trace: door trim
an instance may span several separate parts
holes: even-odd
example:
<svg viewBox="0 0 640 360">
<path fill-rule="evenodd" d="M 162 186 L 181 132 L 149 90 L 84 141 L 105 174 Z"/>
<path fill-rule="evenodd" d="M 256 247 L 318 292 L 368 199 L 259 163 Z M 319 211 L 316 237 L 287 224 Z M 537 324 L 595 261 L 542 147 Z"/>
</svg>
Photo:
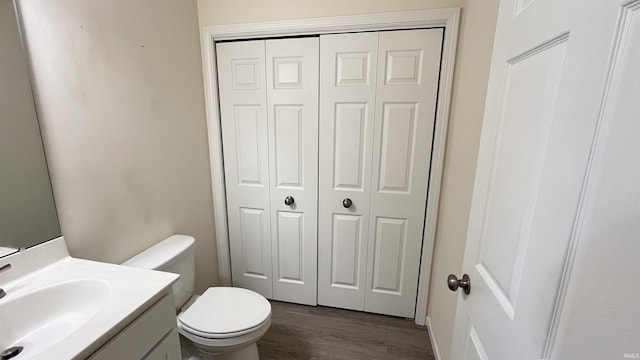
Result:
<svg viewBox="0 0 640 360">
<path fill-rule="evenodd" d="M 205 84 L 205 98 L 211 171 L 215 229 L 216 233 L 219 275 L 222 285 L 231 286 L 231 269 L 229 249 L 221 131 L 218 92 L 215 41 L 302 35 L 317 35 L 329 33 L 338 33 L 440 27 L 444 28 L 440 80 L 434 134 L 431 169 L 428 186 L 426 211 L 416 307 L 415 322 L 420 325 L 426 324 L 428 294 L 444 160 L 444 155 L 449 116 L 460 12 L 459 8 L 394 12 L 359 15 L 289 20 L 227 25 L 207 26 L 202 28 L 201 37 L 203 41 L 203 67 Z"/>
</svg>

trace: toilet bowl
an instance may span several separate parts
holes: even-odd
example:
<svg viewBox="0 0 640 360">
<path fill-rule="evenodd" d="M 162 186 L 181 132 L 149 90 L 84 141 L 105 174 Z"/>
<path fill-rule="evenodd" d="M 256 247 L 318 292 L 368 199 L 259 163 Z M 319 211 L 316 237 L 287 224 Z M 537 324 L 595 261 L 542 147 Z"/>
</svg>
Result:
<svg viewBox="0 0 640 360">
<path fill-rule="evenodd" d="M 271 308 L 269 302 L 262 296 L 252 291 L 240 288 L 218 287 L 211 287 L 189 307 L 178 316 L 178 329 L 181 334 L 192 342 L 195 348 L 203 354 L 211 356 L 215 359 L 233 360 L 238 359 L 258 359 L 256 341 L 261 338 L 268 329 L 270 325 Z M 251 352 L 255 352 L 255 356 L 248 356 Z M 238 354 L 240 350 L 244 351 Z"/>
<path fill-rule="evenodd" d="M 182 235 L 173 235 L 123 263 L 122 265 L 140 268 L 178 273 L 182 277 L 172 286 L 177 309 L 181 309 L 177 317 L 178 332 L 197 350 L 202 358 L 218 360 L 259 360 L 256 342 L 266 333 L 271 323 L 271 306 L 267 299 L 257 293 L 247 289 L 227 287 L 210 287 L 200 296 L 193 296 L 195 266 L 193 246 L 195 238 Z"/>
</svg>

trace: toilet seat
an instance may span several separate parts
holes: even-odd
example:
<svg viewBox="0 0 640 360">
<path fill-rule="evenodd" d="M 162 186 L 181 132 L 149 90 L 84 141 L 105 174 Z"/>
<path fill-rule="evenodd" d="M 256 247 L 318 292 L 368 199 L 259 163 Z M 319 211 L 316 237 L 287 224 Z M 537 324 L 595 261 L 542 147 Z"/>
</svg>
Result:
<svg viewBox="0 0 640 360">
<path fill-rule="evenodd" d="M 178 316 L 178 324 L 181 331 L 190 337 L 213 340 L 242 337 L 253 332 L 258 332 L 270 324 L 271 308 L 270 303 L 262 296 L 250 290 L 240 288 L 224 287 L 213 287 L 208 289 L 186 310 Z"/>
<path fill-rule="evenodd" d="M 215 348 L 219 349 L 224 348 L 241 348 L 256 342 L 259 339 L 267 332 L 271 324 L 271 319 L 269 319 L 260 325 L 248 331 L 243 332 L 242 334 L 238 333 L 233 334 L 233 336 L 226 337 L 214 338 L 209 335 L 206 338 L 192 333 L 190 329 L 186 329 L 181 323 L 178 323 L 178 329 L 179 333 L 191 341 L 197 346 L 203 347 L 202 346 Z"/>
<path fill-rule="evenodd" d="M 185 332 L 198 337 L 202 338 L 215 340 L 216 339 L 224 339 L 240 337 L 244 335 L 249 334 L 256 331 L 261 329 L 265 324 L 270 323 L 270 319 L 266 319 L 265 321 L 251 328 L 236 332 L 224 333 L 219 334 L 217 333 L 204 333 L 197 330 L 189 327 L 183 323 L 179 323 L 179 328 Z"/>
</svg>

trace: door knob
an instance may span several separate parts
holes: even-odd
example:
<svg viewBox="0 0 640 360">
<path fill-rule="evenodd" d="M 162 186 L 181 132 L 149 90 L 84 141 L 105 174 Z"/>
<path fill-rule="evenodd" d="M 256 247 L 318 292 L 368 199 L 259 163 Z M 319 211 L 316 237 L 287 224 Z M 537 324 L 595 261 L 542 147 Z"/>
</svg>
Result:
<svg viewBox="0 0 640 360">
<path fill-rule="evenodd" d="M 447 279 L 447 283 L 448 287 L 451 291 L 455 291 L 459 288 L 462 288 L 464 293 L 467 295 L 471 294 L 470 293 L 470 287 L 471 289 L 470 280 L 468 274 L 464 274 L 461 279 L 458 279 L 456 275 L 450 274 Z"/>
<path fill-rule="evenodd" d="M 287 196 L 284 200 L 285 205 L 289 205 L 288 206 L 292 205 L 295 201 L 293 197 L 289 196 Z"/>
<path fill-rule="evenodd" d="M 344 208 L 349 208 L 351 207 L 353 203 L 351 199 L 347 198 L 345 198 L 342 202 Z"/>
</svg>

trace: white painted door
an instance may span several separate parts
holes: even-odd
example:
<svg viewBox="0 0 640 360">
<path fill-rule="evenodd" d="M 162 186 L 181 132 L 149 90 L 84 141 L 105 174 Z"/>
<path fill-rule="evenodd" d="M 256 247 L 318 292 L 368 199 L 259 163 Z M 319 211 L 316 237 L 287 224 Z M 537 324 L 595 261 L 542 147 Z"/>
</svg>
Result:
<svg viewBox="0 0 640 360">
<path fill-rule="evenodd" d="M 638 1 L 626 6 L 621 1 L 514 0 L 502 2 L 500 6 L 467 241 L 463 272 L 470 275 L 471 292 L 459 300 L 452 349 L 452 359 L 551 359 L 562 335 L 558 325 L 564 308 L 565 296 L 572 272 L 576 245 L 580 235 L 580 219 L 583 203 L 587 171 L 610 66 L 610 51 L 616 27 L 626 32 L 622 17 L 618 17 L 620 6 L 638 8 Z"/>
<path fill-rule="evenodd" d="M 379 34 L 377 82 L 372 175 L 369 226 L 370 242 L 368 248 L 365 311 L 414 318 L 420 259 L 435 117 L 443 35 L 443 29 L 419 30 L 383 32 Z"/>
<path fill-rule="evenodd" d="M 364 311 L 367 253 L 369 238 L 369 218 L 372 158 L 378 47 L 378 32 L 346 34 L 320 36 L 320 74 L 320 145 L 318 259 L 318 304 Z M 348 198 L 352 204 L 347 208 L 343 203 Z"/>
<path fill-rule="evenodd" d="M 436 103 L 443 31 L 439 29 L 419 30 L 323 36 L 321 42 L 321 94 L 320 165 L 319 300 L 322 304 L 413 318 L 415 307 Z M 344 208 L 342 201 L 351 199 L 351 207 Z"/>
<path fill-rule="evenodd" d="M 311 305 L 317 305 L 317 270 L 318 156 L 318 111 L 319 43 L 318 38 L 266 40 L 267 96 L 271 197 L 271 226 L 273 277 L 273 299 Z M 284 202 L 288 198 L 294 202 L 288 204 Z"/>
<path fill-rule="evenodd" d="M 267 117 L 265 50 L 265 41 L 247 41 L 240 43 L 221 43 L 216 45 L 222 132 L 224 148 L 224 161 L 230 248 L 233 285 L 253 290 L 268 298 L 272 298 L 272 247 L 271 234 L 269 152 Z"/>
</svg>

